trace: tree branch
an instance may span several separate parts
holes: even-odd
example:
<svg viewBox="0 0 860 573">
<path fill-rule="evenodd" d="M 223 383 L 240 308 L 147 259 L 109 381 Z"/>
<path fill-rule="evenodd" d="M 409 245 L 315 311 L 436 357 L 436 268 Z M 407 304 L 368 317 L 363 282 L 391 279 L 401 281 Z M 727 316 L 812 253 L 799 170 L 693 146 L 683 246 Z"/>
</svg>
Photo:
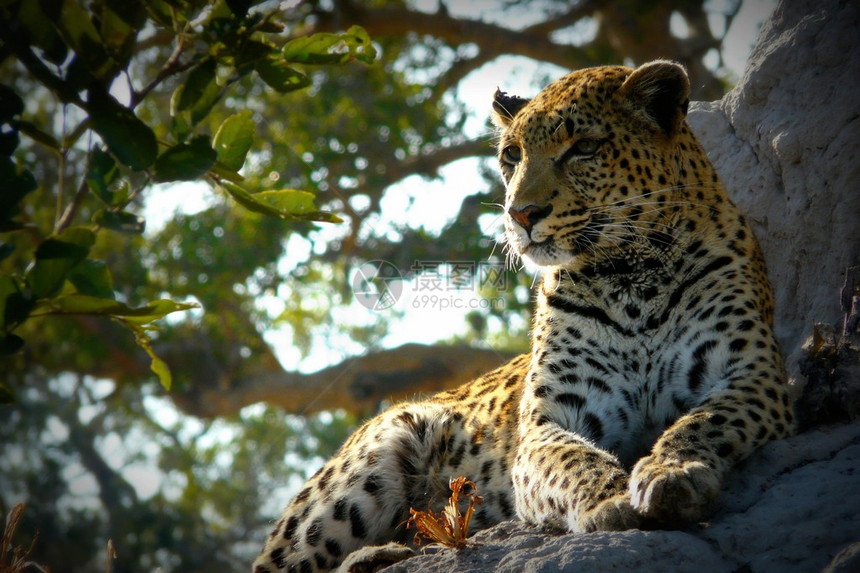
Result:
<svg viewBox="0 0 860 573">
<path fill-rule="evenodd" d="M 455 387 L 497 367 L 513 357 L 514 353 L 476 348 L 465 344 L 449 345 L 405 344 L 396 348 L 372 352 L 363 356 L 347 358 L 338 364 L 309 374 L 285 370 L 270 347 L 261 339 L 252 344 L 253 359 L 233 360 L 232 355 L 239 356 L 239 347 L 248 346 L 248 340 L 242 337 L 234 341 L 215 341 L 200 327 L 175 332 L 169 339 L 154 343 L 154 351 L 169 364 L 174 380 L 174 387 L 168 395 L 186 413 L 205 418 L 235 414 L 244 406 L 264 401 L 292 413 L 305 414 L 340 408 L 355 413 L 374 412 L 382 400 L 402 400 Z M 149 377 L 149 356 L 137 346 L 120 342 L 109 346 L 110 353 L 98 368 L 88 368 L 85 374 L 127 380 L 133 376 Z M 76 324 L 101 340 L 130 341 L 131 335 L 113 321 L 81 316 Z"/>
<path fill-rule="evenodd" d="M 71 103 L 85 110 L 85 105 L 73 88 L 66 82 L 54 74 L 30 48 L 30 43 L 26 41 L 19 29 L 14 28 L 0 19 L 0 33 L 11 48 L 11 52 L 27 70 L 36 79 L 54 92 L 63 103 Z"/>
<path fill-rule="evenodd" d="M 547 34 L 552 25 L 547 24 L 546 29 L 536 26 L 534 32 L 518 31 L 477 20 L 451 17 L 446 11 L 426 13 L 404 8 L 365 8 L 349 3 L 343 7 L 342 12 L 317 12 L 318 22 L 313 32 L 324 31 L 336 31 L 344 20 L 360 25 L 366 29 L 371 36 L 404 36 L 409 33 L 432 36 L 443 39 L 453 45 L 475 43 L 485 55 L 494 57 L 507 54 L 515 54 L 573 69 L 591 66 L 597 63 L 583 50 L 574 46 L 556 43 L 550 40 Z"/>
<path fill-rule="evenodd" d="M 170 396 L 178 406 L 188 413 L 202 417 L 209 417 L 234 414 L 244 406 L 263 401 L 293 413 L 305 415 L 320 411 L 341 408 L 350 412 L 365 413 L 375 412 L 381 400 L 401 400 L 414 397 L 418 394 L 426 395 L 455 387 L 495 368 L 512 358 L 512 354 L 460 345 L 447 346 L 414 344 L 406 344 L 399 347 L 347 359 L 337 365 L 309 374 L 282 371 L 269 371 L 241 379 L 232 379 L 228 385 L 214 384 L 210 381 L 191 381 L 181 390 L 173 391 Z"/>
<path fill-rule="evenodd" d="M 478 69 L 485 64 L 495 59 L 496 55 L 485 51 L 482 51 L 475 57 L 456 60 L 447 71 L 440 75 L 433 87 L 433 99 L 437 100 L 450 89 L 458 85 L 460 81 L 466 77 L 469 73 Z"/>
<path fill-rule="evenodd" d="M 545 35 L 573 25 L 583 18 L 591 15 L 599 8 L 603 7 L 605 0 L 584 0 L 564 13 L 552 16 L 543 21 L 525 28 L 525 33 Z"/>
<path fill-rule="evenodd" d="M 603 0 L 584 0 L 565 13 L 555 16 L 521 30 L 516 30 L 478 20 L 451 17 L 445 9 L 430 14 L 407 8 L 367 8 L 357 2 L 339 1 L 333 11 L 315 11 L 316 23 L 311 30 L 301 29 L 302 33 L 323 31 L 332 32 L 341 29 L 345 21 L 360 25 L 374 37 L 404 37 L 411 33 L 439 38 L 454 46 L 473 43 L 481 51 L 475 58 L 457 61 L 441 78 L 441 84 L 434 92 L 437 96 L 446 89 L 455 85 L 471 71 L 502 55 L 514 54 L 557 65 L 570 70 L 619 61 L 623 55 L 640 64 L 652 59 L 669 57 L 682 61 L 689 69 L 694 98 L 710 100 L 720 97 L 723 91 L 719 81 L 700 61 L 706 50 L 720 47 L 719 41 L 707 38 L 697 19 L 694 23 L 693 38 L 683 40 L 671 35 L 668 22 L 673 11 L 680 10 L 695 15 L 689 8 L 684 9 L 683 3 L 658 3 L 645 7 L 614 4 Z M 581 47 L 555 42 L 550 39 L 551 33 L 569 26 L 590 15 L 599 24 L 599 32 L 595 40 Z"/>
<path fill-rule="evenodd" d="M 488 157 L 494 155 L 494 149 L 487 138 L 464 140 L 452 145 L 423 150 L 424 152 L 384 166 L 382 176 L 383 182 L 376 181 L 364 184 L 353 190 L 349 194 L 364 194 L 371 198 L 371 208 L 360 213 L 351 208 L 346 198 L 347 194 L 335 185 L 330 183 L 330 190 L 343 201 L 344 209 L 351 218 L 350 231 L 343 239 L 337 253 L 332 254 L 337 258 L 354 254 L 360 244 L 359 233 L 366 215 L 378 210 L 378 199 L 382 196 L 384 189 L 413 175 L 417 175 L 428 178 L 437 177 L 439 169 L 458 160 L 471 157 Z"/>
<path fill-rule="evenodd" d="M 484 156 L 493 156 L 496 152 L 487 138 L 477 138 L 479 139 L 464 140 L 449 146 L 439 147 L 424 150 L 424 152 L 408 157 L 401 161 L 386 167 L 385 175 L 388 180 L 386 187 L 402 180 L 412 175 L 419 175 L 427 177 L 437 177 L 439 169 L 455 161 L 469 157 Z"/>
</svg>

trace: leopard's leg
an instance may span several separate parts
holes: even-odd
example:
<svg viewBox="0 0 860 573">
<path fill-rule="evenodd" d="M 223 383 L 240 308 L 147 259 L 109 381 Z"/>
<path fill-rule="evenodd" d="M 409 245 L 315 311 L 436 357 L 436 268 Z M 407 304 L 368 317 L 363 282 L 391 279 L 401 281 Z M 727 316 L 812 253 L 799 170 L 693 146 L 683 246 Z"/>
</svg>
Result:
<svg viewBox="0 0 860 573">
<path fill-rule="evenodd" d="M 409 517 L 409 507 L 426 507 L 425 495 L 445 497 L 448 487 L 447 479 L 438 484 L 430 483 L 432 476 L 428 469 L 441 434 L 445 431 L 447 414 L 441 408 L 423 403 L 399 405 L 381 414 L 358 429 L 347 441 L 338 453 L 317 472 L 290 503 L 266 541 L 262 551 L 253 564 L 253 572 L 259 573 L 283 570 L 307 573 L 335 569 L 350 553 L 363 547 L 407 540 L 405 522 Z M 396 554 L 401 560 L 410 554 L 404 544 L 401 551 L 386 551 L 385 560 Z"/>
<path fill-rule="evenodd" d="M 642 516 L 666 522 L 690 521 L 702 518 L 718 497 L 725 474 L 733 465 L 749 456 L 755 449 L 768 441 L 789 435 L 793 428 L 793 417 L 781 359 L 767 327 L 759 328 L 763 341 L 746 343 L 759 351 L 740 356 L 729 352 L 731 345 L 742 346 L 740 342 L 723 341 L 710 346 L 712 361 L 703 360 L 697 371 L 703 377 L 711 373 L 732 373 L 724 377 L 716 376 L 700 404 L 665 430 L 652 448 L 651 454 L 638 461 L 632 470 L 629 486 L 632 504 Z M 675 399 L 686 399 L 676 394 Z"/>
<path fill-rule="evenodd" d="M 520 405 L 520 434 L 516 456 L 511 470 L 517 515 L 527 522 L 558 527 L 577 532 L 589 532 L 599 530 L 621 530 L 635 528 L 640 520 L 630 503 L 628 489 L 628 475 L 622 464 L 614 455 L 597 447 L 584 437 L 571 429 L 571 415 L 584 413 L 579 409 L 565 412 L 558 401 L 540 387 L 536 389 L 534 381 L 539 378 L 531 376 Z M 566 419 L 568 427 L 562 425 Z"/>
<path fill-rule="evenodd" d="M 554 526 L 576 532 L 590 532 L 600 530 L 623 530 L 637 527 L 639 521 L 627 492 L 628 475 L 618 460 L 608 453 L 593 446 L 574 434 L 554 424 L 547 424 L 537 436 L 525 438 L 520 442 L 512 473 L 517 514 L 523 520 L 534 524 Z"/>
</svg>

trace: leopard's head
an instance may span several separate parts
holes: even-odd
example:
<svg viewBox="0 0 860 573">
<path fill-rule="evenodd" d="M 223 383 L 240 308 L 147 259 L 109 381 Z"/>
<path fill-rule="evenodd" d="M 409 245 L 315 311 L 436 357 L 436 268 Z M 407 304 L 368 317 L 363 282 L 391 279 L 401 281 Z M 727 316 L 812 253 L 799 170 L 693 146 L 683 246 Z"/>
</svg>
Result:
<svg viewBox="0 0 860 573">
<path fill-rule="evenodd" d="M 525 257 L 540 266 L 578 267 L 583 261 L 653 238 L 666 232 L 679 207 L 673 204 L 675 193 L 690 177 L 681 163 L 684 154 L 702 154 L 684 122 L 689 99 L 689 79 L 683 67 L 673 62 L 655 61 L 633 70 L 625 67 L 601 67 L 578 70 L 550 84 L 531 100 L 496 92 L 493 104 L 493 122 L 501 129 L 497 154 L 506 188 L 505 221 L 508 247 L 514 255 Z"/>
</svg>

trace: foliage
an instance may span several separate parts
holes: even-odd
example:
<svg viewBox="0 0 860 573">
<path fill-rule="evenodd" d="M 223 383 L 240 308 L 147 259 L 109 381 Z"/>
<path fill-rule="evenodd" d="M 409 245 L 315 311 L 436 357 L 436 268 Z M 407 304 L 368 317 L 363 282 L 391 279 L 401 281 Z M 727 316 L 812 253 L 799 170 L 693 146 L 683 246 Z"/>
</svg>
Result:
<svg viewBox="0 0 860 573">
<path fill-rule="evenodd" d="M 15 405 L 1 407 L 4 424 L 0 425 L 0 474 L 4 486 L 0 494 L 0 511 L 9 511 L 5 504 L 32 491 L 18 529 L 24 537 L 17 544 L 27 546 L 35 530 L 40 532 L 32 557 L 56 571 L 104 571 L 104 543 L 111 537 L 119 557 L 112 571 L 191 571 L 244 570 L 249 554 L 257 549 L 259 534 L 267 528 L 267 515 L 279 511 L 287 496 L 283 489 L 302 483 L 324 458 L 330 456 L 356 424 L 355 418 L 342 412 L 310 417 L 286 416 L 270 408 L 256 407 L 237 416 L 206 422 L 164 416 L 163 400 L 141 389 L 70 377 L 48 381 L 31 376 Z"/>
<path fill-rule="evenodd" d="M 152 322 L 176 311 L 188 310 L 197 306 L 161 299 L 136 308 L 117 299 L 109 266 L 94 253 L 101 236 L 109 232 L 141 235 L 146 221 L 135 212 L 150 184 L 204 179 L 253 212 L 284 220 L 341 222 L 336 215 L 316 208 L 313 194 L 295 189 L 247 190 L 240 172 L 254 143 L 255 123 L 248 112 L 234 113 L 221 121 L 212 140 L 203 124 L 234 84 L 254 74 L 281 95 L 311 85 L 311 78 L 295 64 L 334 65 L 357 61 L 372 63 L 376 52 L 365 31 L 355 25 L 343 34 L 320 33 L 278 44 L 284 27 L 277 19 L 278 10 L 249 11 L 250 2 L 187 3 L 98 1 L 88 6 L 73 0 L 40 3 L 17 0 L 1 5 L 4 69 L 24 72 L 11 86 L 0 84 L 0 124 L 3 128 L 0 173 L 6 185 L 0 207 L 0 229 L 6 237 L 0 247 L 4 263 L 0 283 L 0 355 L 19 353 L 25 341 L 15 333 L 27 320 L 54 315 L 106 316 L 131 329 L 138 344 L 151 356 L 151 368 L 168 390 L 171 385 L 170 370 L 152 349 Z M 24 200 L 41 186 L 32 172 L 46 169 L 17 152 L 22 134 L 60 158 L 54 217 L 35 216 Z M 32 118 L 25 106 L 26 93 L 34 88 L 55 99 L 73 125 L 53 135 L 49 117 Z M 173 51 L 156 71 L 142 67 L 144 35 L 150 33 L 170 35 Z M 170 100 L 170 120 L 164 124 L 158 116 L 145 121 L 135 110 L 153 100 L 168 80 L 175 83 Z M 70 159 L 86 167 L 63 177 Z M 0 380 L 0 398 L 9 398 L 12 390 Z M 43 182 L 40 195 L 50 193 Z M 67 199 L 67 188 L 76 189 Z"/>
</svg>

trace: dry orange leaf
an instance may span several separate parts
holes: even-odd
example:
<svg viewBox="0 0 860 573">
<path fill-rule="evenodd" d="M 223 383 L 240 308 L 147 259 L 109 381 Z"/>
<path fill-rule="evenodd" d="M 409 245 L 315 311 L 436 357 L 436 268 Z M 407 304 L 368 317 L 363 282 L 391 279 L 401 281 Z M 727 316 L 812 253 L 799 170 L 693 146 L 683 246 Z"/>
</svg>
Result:
<svg viewBox="0 0 860 573">
<path fill-rule="evenodd" d="M 24 509 L 24 504 L 17 504 L 12 508 L 7 516 L 2 538 L 0 538 L 0 573 L 19 573 L 30 569 L 46 573 L 50 573 L 49 568 L 28 560 L 38 537 L 38 533 L 35 534 L 28 549 L 18 546 L 13 547 L 12 538 Z"/>
<path fill-rule="evenodd" d="M 461 549 L 465 546 L 471 519 L 476 505 L 480 505 L 483 500 L 477 493 L 476 486 L 474 482 L 461 476 L 456 478 L 452 478 L 449 483 L 452 493 L 446 506 L 440 514 L 436 514 L 430 508 L 425 512 L 410 508 L 411 517 L 406 522 L 407 528 L 414 524 L 417 530 L 414 540 L 415 545 L 421 545 L 422 537 L 449 547 Z M 464 515 L 460 513 L 460 507 L 461 498 L 469 503 Z M 469 486 L 471 491 L 467 493 L 461 492 L 465 486 Z"/>
</svg>

